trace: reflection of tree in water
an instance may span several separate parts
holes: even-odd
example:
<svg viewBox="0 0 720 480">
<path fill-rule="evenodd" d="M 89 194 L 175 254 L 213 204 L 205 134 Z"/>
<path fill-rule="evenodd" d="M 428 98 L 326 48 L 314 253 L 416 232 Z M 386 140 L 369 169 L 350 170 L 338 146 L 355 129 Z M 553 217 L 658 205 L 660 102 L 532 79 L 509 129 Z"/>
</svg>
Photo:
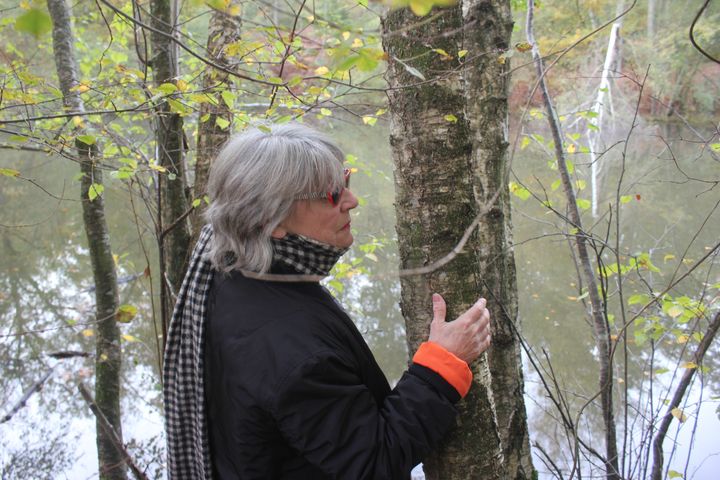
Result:
<svg viewBox="0 0 720 480">
<path fill-rule="evenodd" d="M 3 478 L 52 478 L 73 464 L 80 454 L 74 441 L 85 432 L 69 435 L 74 419 L 94 420 L 87 406 L 78 394 L 75 384 L 79 379 L 91 384 L 94 358 L 52 359 L 49 354 L 68 351 L 94 352 L 94 300 L 92 280 L 78 203 L 72 200 L 59 202 L 50 200 L 33 185 L 14 182 L 9 189 L 3 189 L 3 203 L 13 199 L 13 205 L 23 205 L 22 209 L 0 209 L 0 225 L 33 225 L 19 228 L 0 227 L 0 243 L 3 253 L 0 257 L 0 402 L 0 415 L 5 415 L 16 406 L 23 393 L 54 365 L 53 373 L 44 384 L 10 420 L 0 425 L 0 447 Z M 125 351 L 124 388 L 128 393 L 122 403 L 125 418 L 139 418 L 138 411 L 160 412 L 156 349 L 147 279 L 135 279 L 120 288 L 121 301 L 138 307 L 139 314 L 130 324 L 121 326 L 130 340 L 122 342 Z M 78 187 L 71 182 L 77 165 L 57 159 L 55 168 L 46 168 L 46 156 L 36 162 L 25 153 L 23 172 L 53 192 L 62 191 L 70 183 L 73 195 Z M 138 251 L 135 227 L 126 232 L 113 232 L 120 248 L 121 274 L 136 273 L 136 263 L 143 270 L 145 263 Z M 151 448 L 151 440 L 143 440 L 138 456 L 144 465 L 150 465 L 161 447 Z M 127 224 L 127 211 L 118 208 L 127 198 L 113 200 L 115 208 L 111 210 L 111 225 Z M 63 434 L 36 434 L 48 428 Z M 162 424 L 154 427 L 156 436 L 162 431 Z M 28 463 L 34 456 L 37 460 L 30 469 Z M 45 461 L 50 451 L 56 459 Z M 125 193 L 108 191 L 109 196 Z"/>
<path fill-rule="evenodd" d="M 78 455 L 76 450 L 70 446 L 77 439 L 77 435 L 68 434 L 67 430 L 57 430 L 53 427 L 45 428 L 40 427 L 36 440 L 31 443 L 26 441 L 22 448 L 11 451 L 7 457 L 2 459 L 3 463 L 0 467 L 0 477 L 4 480 L 23 480 L 31 478 L 54 478 L 72 465 Z"/>
</svg>

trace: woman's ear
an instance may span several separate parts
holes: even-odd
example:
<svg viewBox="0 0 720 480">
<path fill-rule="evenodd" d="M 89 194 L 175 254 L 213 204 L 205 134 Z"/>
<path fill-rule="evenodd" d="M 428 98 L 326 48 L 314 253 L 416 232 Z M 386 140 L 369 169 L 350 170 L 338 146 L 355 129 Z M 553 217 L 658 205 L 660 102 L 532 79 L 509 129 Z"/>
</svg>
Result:
<svg viewBox="0 0 720 480">
<path fill-rule="evenodd" d="M 286 229 L 281 225 L 279 225 L 271 232 L 271 237 L 276 239 L 280 239 L 284 238 L 287 234 L 288 233 Z"/>
</svg>

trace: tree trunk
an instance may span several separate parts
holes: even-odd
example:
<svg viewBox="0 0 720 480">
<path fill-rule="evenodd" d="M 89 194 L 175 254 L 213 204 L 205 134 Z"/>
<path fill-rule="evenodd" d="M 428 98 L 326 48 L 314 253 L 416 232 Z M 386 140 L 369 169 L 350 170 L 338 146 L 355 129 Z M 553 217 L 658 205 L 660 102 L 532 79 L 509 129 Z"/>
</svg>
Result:
<svg viewBox="0 0 720 480">
<path fill-rule="evenodd" d="M 567 200 L 567 215 L 570 227 L 577 231 L 573 237 L 580 269 L 585 283 L 590 301 L 589 316 L 593 326 L 597 352 L 599 372 L 599 386 L 606 453 L 605 464 L 607 480 L 618 480 L 620 477 L 616 427 L 614 413 L 613 386 L 613 370 L 611 352 L 611 344 L 608 321 L 605 315 L 605 306 L 599 292 L 598 283 L 589 250 L 592 245 L 592 238 L 584 231 L 573 183 L 568 170 L 563 143 L 563 136 L 560 124 L 551 99 L 545 79 L 545 69 L 542 57 L 534 38 L 533 23 L 534 0 L 528 0 L 528 8 L 526 28 L 527 41 L 532 45 L 532 55 L 534 60 L 540 88 L 555 146 L 555 156 L 565 196 Z"/>
<path fill-rule="evenodd" d="M 210 165 L 218 150 L 228 139 L 232 130 L 232 111 L 220 94 L 224 91 L 230 91 L 233 84 L 232 80 L 227 73 L 220 72 L 208 65 L 203 78 L 203 89 L 214 95 L 216 103 L 202 103 L 200 109 L 200 121 L 198 127 L 197 153 L 195 170 L 194 191 L 195 197 L 201 199 L 205 196 Z M 241 26 L 241 16 L 219 11 L 214 11 L 209 21 L 208 32 L 207 50 L 210 58 L 220 65 L 230 67 L 229 60 L 226 56 L 224 50 L 227 45 L 240 40 Z M 204 222 L 202 215 L 206 203 L 202 200 L 199 205 L 195 208 L 191 217 L 193 228 L 193 236 L 197 237 Z M 240 4 L 234 0 L 228 6 L 228 10 L 236 6 L 240 9 Z M 223 129 L 223 121 L 228 123 Z"/>
<path fill-rule="evenodd" d="M 96 403 L 122 442 L 120 403 L 120 375 L 121 363 L 120 332 L 115 319 L 118 306 L 118 293 L 116 273 L 105 216 L 103 195 L 98 195 L 93 201 L 88 196 L 90 189 L 102 184 L 102 170 L 96 166 L 97 147 L 76 139 L 77 153 L 83 175 L 81 181 L 81 196 L 83 216 L 95 285 L 97 333 L 96 338 L 96 374 L 95 391 Z M 70 11 L 64 0 L 46 0 L 53 24 L 53 46 L 55 62 L 65 106 L 71 112 L 84 114 L 84 105 L 79 93 L 74 89 L 78 84 L 78 68 L 75 53 Z M 111 439 L 105 434 L 100 423 L 96 421 L 99 470 L 101 479 L 125 480 L 127 476 L 123 456 L 114 446 Z M 82 124 L 78 127 L 77 136 L 85 133 Z"/>
<path fill-rule="evenodd" d="M 465 0 L 463 5 L 465 32 L 463 48 L 468 51 L 468 61 L 463 70 L 466 103 L 465 110 L 470 127 L 472 142 L 471 160 L 475 200 L 480 205 L 489 207 L 479 224 L 476 248 L 478 277 L 483 281 L 482 294 L 488 299 L 493 320 L 493 343 L 489 352 L 489 361 L 496 412 L 505 464 L 506 479 L 531 479 L 534 471 L 531 458 L 524 394 L 524 385 L 517 320 L 518 298 L 510 210 L 508 149 L 508 88 L 510 81 L 510 61 L 498 62 L 500 55 L 510 48 L 513 25 L 509 0 Z"/>
<path fill-rule="evenodd" d="M 169 102 L 164 102 L 157 106 L 156 151 L 158 164 L 167 170 L 159 175 L 159 233 L 161 285 L 163 332 L 164 338 L 175 299 L 169 293 L 178 291 L 183 280 L 190 242 L 190 233 L 188 221 L 184 216 L 190 205 L 186 194 L 187 185 L 184 155 L 185 147 L 182 116 L 172 111 Z M 176 0 L 151 0 L 152 27 L 156 30 L 151 33 L 152 57 L 151 63 L 155 84 L 174 83 L 178 80 L 177 45 L 171 38 L 175 33 L 177 23 Z"/>
<path fill-rule="evenodd" d="M 488 2 L 471 2 L 431 13 L 432 20 L 415 27 L 420 20 L 407 10 L 392 11 L 384 20 L 384 46 L 389 58 L 388 80 L 391 121 L 391 144 L 395 166 L 397 229 L 402 270 L 426 266 L 446 255 L 455 247 L 472 220 L 484 211 L 479 231 L 473 232 L 461 253 L 443 267 L 422 275 L 402 275 L 401 307 L 405 320 L 410 355 L 428 335 L 432 313 L 431 296 L 434 291 L 443 295 L 448 303 L 448 320 L 456 317 L 482 296 L 488 298 L 493 317 L 494 348 L 471 366 L 475 380 L 468 396 L 459 405 L 458 424 L 440 448 L 423 461 L 428 479 L 530 478 L 532 473 L 522 392 L 523 388 L 518 345 L 513 326 L 517 304 L 513 260 L 509 245 L 509 215 L 505 164 L 507 115 L 506 78 L 498 75 L 497 68 L 478 62 L 497 63 L 498 54 L 486 55 L 486 47 L 500 34 L 506 48 L 511 27 L 508 5 Z M 499 187 L 504 193 L 488 212 L 483 209 L 482 201 L 493 197 Z M 485 28 L 492 28 L 489 40 L 483 37 Z M 458 52 L 464 48 L 469 51 L 461 61 Z M 471 65 L 463 71 L 463 62 Z"/>
</svg>

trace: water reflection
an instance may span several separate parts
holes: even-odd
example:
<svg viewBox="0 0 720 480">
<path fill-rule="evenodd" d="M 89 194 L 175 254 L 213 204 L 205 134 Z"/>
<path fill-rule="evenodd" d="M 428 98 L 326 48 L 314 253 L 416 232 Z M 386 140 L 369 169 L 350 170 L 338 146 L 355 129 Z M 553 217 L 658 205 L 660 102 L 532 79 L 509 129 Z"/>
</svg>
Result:
<svg viewBox="0 0 720 480">
<path fill-rule="evenodd" d="M 54 365 L 54 372 L 46 383 L 11 420 L 0 425 L 0 458 L 4 478 L 95 478 L 94 423 L 74 384 L 80 380 L 92 385 L 92 358 L 52 359 L 48 353 L 71 350 L 94 353 L 91 281 L 75 181 L 77 166 L 70 161 L 29 153 L 10 152 L 1 165 L 17 169 L 65 201 L 54 199 L 29 183 L 3 178 L 0 196 L 0 224 L 33 226 L 18 228 L 0 227 L 3 254 L 0 258 L 0 413 L 6 414 L 30 386 Z M 671 151 L 654 135 L 639 131 L 627 153 L 623 194 L 633 198 L 622 207 L 622 242 L 621 255 L 647 252 L 660 271 L 629 272 L 624 297 L 650 287 L 658 291 L 689 268 L 687 260 L 698 260 L 718 238 L 717 212 L 694 237 L 719 196 L 682 176 L 674 162 L 697 178 L 717 177 L 717 163 L 698 145 L 667 137 Z M 536 200 L 514 201 L 514 221 L 522 332 L 547 377 L 550 363 L 572 419 L 598 388 L 592 331 L 587 320 L 573 259 L 564 236 L 568 228 Z M 392 170 L 385 124 L 370 129 L 337 122 L 331 132 L 347 152 L 357 157 L 352 189 L 364 199 L 353 220 L 358 246 L 372 241 L 383 245 L 370 255 L 356 247 L 346 260 L 361 259 L 368 272 L 346 279 L 338 295 L 354 317 L 390 380 L 397 380 L 406 366 L 406 346 L 398 303 L 397 256 L 395 245 Z M 130 324 L 122 325 L 124 365 L 122 406 L 125 438 L 131 452 L 154 479 L 161 477 L 163 444 L 156 336 L 152 310 L 150 279 L 141 276 L 121 286 L 121 302 L 137 306 L 140 314 Z M 525 359 L 531 436 L 567 475 L 573 451 L 545 389 Z M 109 179 L 107 189 L 110 227 L 120 275 L 136 275 L 156 262 L 146 258 L 127 210 L 127 192 L 121 183 Z M 720 469 L 710 438 L 720 427 L 712 404 L 700 403 L 699 379 L 685 407 L 690 419 L 680 431 L 674 469 L 682 472 L 689 444 L 688 435 L 696 409 L 703 413 L 689 469 L 699 480 Z M 655 375 L 652 393 L 649 389 L 650 345 L 628 344 L 628 370 L 626 383 L 617 385 L 616 400 L 627 386 L 634 408 L 641 409 L 652 398 L 657 412 L 673 370 Z M 529 149 L 518 152 L 513 171 L 529 189 L 544 189 L 558 205 L 562 204 L 551 187 L 556 177 L 542 153 Z M 708 303 L 718 292 L 702 285 L 719 281 L 717 268 L 696 270 L 672 295 L 704 293 Z M 578 432 L 601 452 L 601 416 L 592 405 L 581 416 Z M 662 359 L 675 358 L 687 346 L 666 335 L 655 343 L 654 368 L 673 367 Z M 704 400 L 718 395 L 718 346 L 714 347 L 706 363 L 710 370 L 702 375 Z M 604 172 L 604 203 L 613 200 L 615 193 L 610 187 L 619 179 L 621 151 L 607 155 L 609 166 Z M 628 450 L 637 449 L 647 425 L 631 410 Z M 601 216 L 592 231 L 602 237 L 616 217 Z M 600 254 L 607 264 L 615 262 L 609 248 Z M 535 463 L 545 478 L 552 475 L 540 460 Z M 614 302 L 619 294 L 612 281 L 607 285 Z M 615 365 L 618 378 L 625 378 L 619 361 Z M 151 236 L 145 231 L 142 241 L 151 246 Z M 593 458 L 582 460 L 585 465 L 600 464 Z"/>
</svg>

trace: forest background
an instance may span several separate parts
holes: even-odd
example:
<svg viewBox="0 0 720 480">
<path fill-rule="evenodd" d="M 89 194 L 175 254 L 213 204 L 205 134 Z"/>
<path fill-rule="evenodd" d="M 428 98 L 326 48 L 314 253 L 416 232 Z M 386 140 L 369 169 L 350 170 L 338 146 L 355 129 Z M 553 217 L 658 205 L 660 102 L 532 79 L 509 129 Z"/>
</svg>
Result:
<svg viewBox="0 0 720 480">
<path fill-rule="evenodd" d="M 403 321 L 397 305 L 400 292 L 385 72 L 388 60 L 397 61 L 419 83 L 426 81 L 426 59 L 463 63 L 469 53 L 428 45 L 420 58 L 389 58 L 383 50 L 382 19 L 389 6 L 368 1 L 187 1 L 163 13 L 162 2 L 82 1 L 71 4 L 74 33 L 66 38 L 76 49 L 77 81 L 68 90 L 58 78 L 49 2 L 0 0 L 0 234 L 3 240 L 0 261 L 0 457 L 2 478 L 94 478 L 98 472 L 93 414 L 77 385 L 97 386 L 96 369 L 115 359 L 95 344 L 111 319 L 123 363 L 118 372 L 123 440 L 135 464 L 151 478 L 162 477 L 164 448 L 161 414 L 160 354 L 167 309 L 177 288 L 177 270 L 193 231 L 188 227 L 185 240 L 172 238 L 186 219 L 196 226 L 206 199 L 197 183 L 215 142 L 255 121 L 285 122 L 298 119 L 332 134 L 344 148 L 361 204 L 355 216 L 356 245 L 327 284 L 350 310 L 391 381 L 399 378 L 407 360 Z M 533 9 L 536 46 L 545 58 L 547 83 L 564 135 L 559 143 L 552 135 L 527 37 L 525 2 L 512 2 L 514 22 L 512 48 L 482 52 L 510 69 L 507 185 L 513 200 L 514 246 L 518 273 L 519 313 L 524 351 L 526 401 L 535 466 L 543 478 L 595 474 L 603 468 L 591 449 L 603 427 L 596 401 L 598 352 L 588 318 L 588 297 L 571 244 L 577 229 L 570 220 L 558 170 L 557 147 L 565 153 L 585 228 L 594 239 L 593 263 L 604 297 L 610 338 L 617 347 L 613 378 L 623 469 L 632 479 L 650 476 L 653 441 L 664 419 L 670 419 L 663 477 L 710 479 L 720 470 L 717 343 L 710 343 L 720 307 L 718 275 L 720 119 L 720 9 L 717 2 L 556 1 L 536 3 Z M 105 319 L 96 309 L 97 268 L 93 271 L 82 215 L 104 202 L 112 269 L 117 271 L 120 299 Z M 444 15 L 436 2 L 418 0 L 399 7 L 413 10 L 419 27 Z M 177 23 L 167 71 L 161 71 L 161 14 Z M 181 160 L 166 157 L 168 138 L 177 143 Z M 684 378 L 689 382 L 678 404 L 668 409 Z M 460 112 L 439 119 L 449 125 L 459 121 Z M 184 198 L 185 205 L 169 205 L 172 194 Z M 697 357 L 705 339 L 707 354 Z M 394 34 L 413 35 L 412 27 Z M 62 108 L 73 98 L 73 111 Z"/>
</svg>

